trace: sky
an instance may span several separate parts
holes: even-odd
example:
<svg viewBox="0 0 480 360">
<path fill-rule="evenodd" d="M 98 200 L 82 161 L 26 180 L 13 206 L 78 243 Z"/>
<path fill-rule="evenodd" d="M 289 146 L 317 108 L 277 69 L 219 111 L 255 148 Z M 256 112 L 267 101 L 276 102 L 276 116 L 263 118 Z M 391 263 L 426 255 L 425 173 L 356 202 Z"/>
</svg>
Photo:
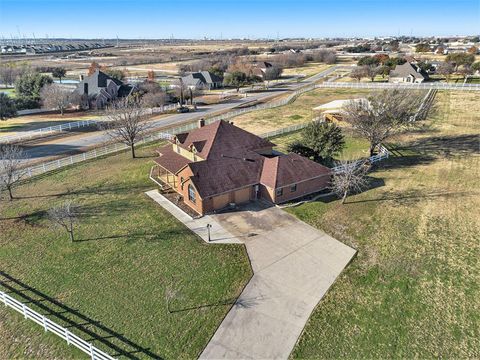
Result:
<svg viewBox="0 0 480 360">
<path fill-rule="evenodd" d="M 94 0 L 0 0 L 0 37 L 36 37 L 111 38 L 182 38 L 201 39 L 205 37 L 218 39 L 235 38 L 337 37 L 363 37 L 408 35 L 423 36 L 480 35 L 480 0 L 341 0 L 242 0 L 204 0 L 200 1 L 184 0 Z"/>
</svg>

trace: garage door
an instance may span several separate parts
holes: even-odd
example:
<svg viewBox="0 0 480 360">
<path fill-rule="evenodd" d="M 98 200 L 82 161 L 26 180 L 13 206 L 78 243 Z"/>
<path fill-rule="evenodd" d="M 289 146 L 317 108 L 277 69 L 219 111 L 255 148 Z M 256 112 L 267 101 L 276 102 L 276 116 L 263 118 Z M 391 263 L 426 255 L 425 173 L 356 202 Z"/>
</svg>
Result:
<svg viewBox="0 0 480 360">
<path fill-rule="evenodd" d="M 249 187 L 244 189 L 238 190 L 235 193 L 234 199 L 235 197 L 235 203 L 238 204 L 244 203 L 249 201 L 250 200 L 251 188 Z"/>
<path fill-rule="evenodd" d="M 223 208 L 229 204 L 230 200 L 230 194 L 228 193 L 226 194 L 221 195 L 214 197 L 213 198 L 213 206 L 214 210 L 217 210 Z"/>
</svg>

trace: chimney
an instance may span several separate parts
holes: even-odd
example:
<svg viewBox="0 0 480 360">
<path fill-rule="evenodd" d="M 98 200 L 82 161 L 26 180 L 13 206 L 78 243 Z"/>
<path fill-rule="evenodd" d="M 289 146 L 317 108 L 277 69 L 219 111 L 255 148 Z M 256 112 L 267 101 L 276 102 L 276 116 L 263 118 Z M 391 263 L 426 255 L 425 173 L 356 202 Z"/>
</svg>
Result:
<svg viewBox="0 0 480 360">
<path fill-rule="evenodd" d="M 198 123 L 198 128 L 201 128 L 205 126 L 205 121 L 203 118 L 199 120 Z"/>
</svg>

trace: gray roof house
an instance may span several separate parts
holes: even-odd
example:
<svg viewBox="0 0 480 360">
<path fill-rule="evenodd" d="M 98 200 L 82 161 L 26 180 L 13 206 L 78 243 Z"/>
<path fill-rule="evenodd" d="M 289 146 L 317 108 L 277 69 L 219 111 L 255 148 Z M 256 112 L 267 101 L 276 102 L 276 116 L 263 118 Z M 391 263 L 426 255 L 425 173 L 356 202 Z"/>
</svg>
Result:
<svg viewBox="0 0 480 360">
<path fill-rule="evenodd" d="M 426 80 L 428 80 L 428 74 L 421 69 L 421 68 L 414 64 L 407 62 L 401 65 L 396 65 L 395 69 L 390 71 L 389 78 L 389 82 L 394 83 L 421 83 Z"/>
<path fill-rule="evenodd" d="M 182 81 L 185 86 L 197 89 L 213 89 L 222 87 L 223 82 L 222 78 L 208 71 L 202 71 L 200 72 L 195 72 L 181 78 Z"/>
<path fill-rule="evenodd" d="M 76 90 L 85 100 L 85 105 L 94 108 L 102 108 L 109 102 L 116 99 L 129 96 L 134 91 L 135 87 L 129 84 L 125 84 L 121 81 L 111 77 L 103 72 L 97 69 L 91 76 L 85 76 L 81 75 L 79 83 Z"/>
</svg>

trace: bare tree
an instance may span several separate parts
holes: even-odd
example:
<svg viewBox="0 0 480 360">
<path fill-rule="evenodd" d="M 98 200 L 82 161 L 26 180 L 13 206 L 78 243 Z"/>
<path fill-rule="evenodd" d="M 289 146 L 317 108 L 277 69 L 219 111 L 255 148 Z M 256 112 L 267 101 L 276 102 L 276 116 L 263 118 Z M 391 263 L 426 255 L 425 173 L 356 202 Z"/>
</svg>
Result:
<svg viewBox="0 0 480 360">
<path fill-rule="evenodd" d="M 47 84 L 41 89 L 40 94 L 41 99 L 44 107 L 48 109 L 56 109 L 60 110 L 61 115 L 63 116 L 65 110 L 68 106 L 73 105 L 80 105 L 80 95 L 76 92 L 69 90 L 65 88 L 60 85 L 54 84 Z"/>
<path fill-rule="evenodd" d="M 451 75 L 454 73 L 455 69 L 454 65 L 448 62 L 442 62 L 444 63 L 440 63 L 435 72 L 436 74 L 445 76 L 447 83 L 449 80 Z"/>
<path fill-rule="evenodd" d="M 9 195 L 10 202 L 14 198 L 12 190 L 15 185 L 20 181 L 26 177 L 27 171 L 22 167 L 22 163 L 27 157 L 24 152 L 21 148 L 15 145 L 5 145 L 0 148 L 0 190 L 6 189 Z"/>
<path fill-rule="evenodd" d="M 78 220 L 78 207 L 72 201 L 68 200 L 59 205 L 55 206 L 48 211 L 48 217 L 51 222 L 57 226 L 64 229 L 68 234 L 71 241 L 74 242 L 74 225 Z"/>
<path fill-rule="evenodd" d="M 366 69 L 362 66 L 358 67 L 355 67 L 351 72 L 349 76 L 354 79 L 360 82 L 361 79 L 365 77 L 367 77 L 365 70 Z"/>
<path fill-rule="evenodd" d="M 379 74 L 380 70 L 377 66 L 373 65 L 367 65 L 369 66 L 365 66 L 364 69 L 366 77 L 371 78 L 369 79 L 373 82 L 377 74 Z"/>
<path fill-rule="evenodd" d="M 142 139 L 149 126 L 145 121 L 142 121 L 143 110 L 138 102 L 130 102 L 126 99 L 112 103 L 110 105 L 107 109 L 106 121 L 102 125 L 102 129 L 106 130 L 108 135 L 114 140 L 124 143 L 131 148 L 132 158 L 135 158 L 135 144 Z"/>
<path fill-rule="evenodd" d="M 403 89 L 393 89 L 376 92 L 369 96 L 367 101 L 350 101 L 343 107 L 344 113 L 343 117 L 345 121 L 352 125 L 354 130 L 370 142 L 370 155 L 372 156 L 376 147 L 382 142 L 394 134 L 398 130 L 409 123 L 418 110 L 422 97 L 417 92 Z"/>
<path fill-rule="evenodd" d="M 165 92 L 158 91 L 160 92 L 149 92 L 142 96 L 141 100 L 143 107 L 150 108 L 157 107 L 165 105 L 167 97 Z"/>
<path fill-rule="evenodd" d="M 362 191 L 368 187 L 368 181 L 366 176 L 370 167 L 366 162 L 360 163 L 348 161 L 342 161 L 337 164 L 338 171 L 334 172 L 331 184 L 331 189 L 338 197 L 342 199 L 342 204 L 344 204 L 349 194 Z"/>
</svg>

